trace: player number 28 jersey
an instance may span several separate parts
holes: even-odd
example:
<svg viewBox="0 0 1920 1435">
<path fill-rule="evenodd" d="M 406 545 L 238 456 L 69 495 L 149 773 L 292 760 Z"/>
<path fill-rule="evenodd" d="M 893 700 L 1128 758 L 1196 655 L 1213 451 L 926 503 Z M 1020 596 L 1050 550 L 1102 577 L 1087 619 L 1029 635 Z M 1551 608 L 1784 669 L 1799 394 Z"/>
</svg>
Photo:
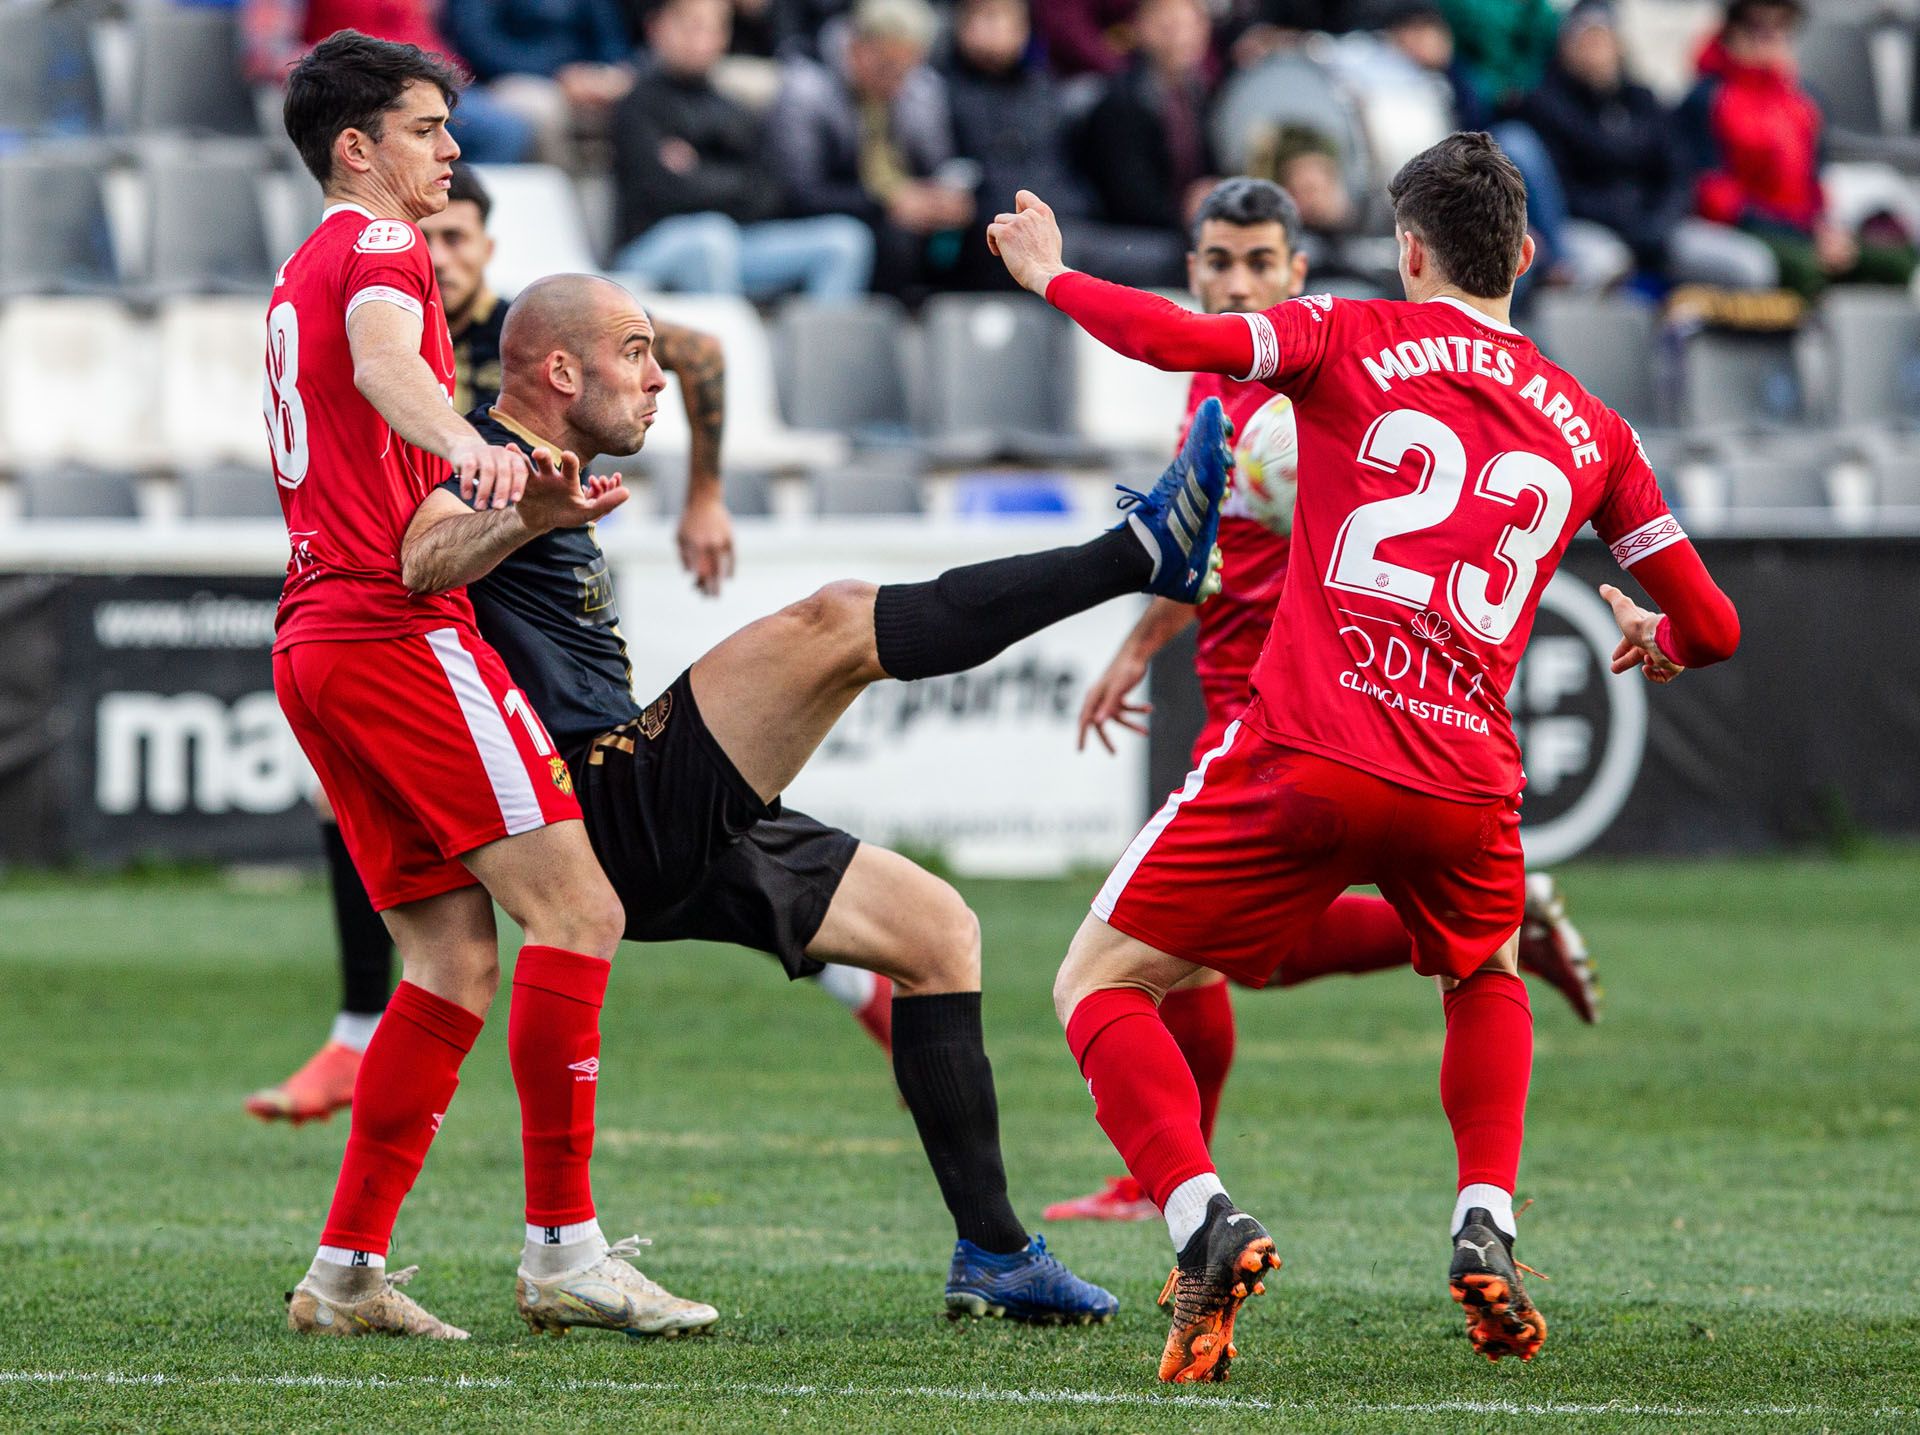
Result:
<svg viewBox="0 0 1920 1435">
<path fill-rule="evenodd" d="M 1464 799 L 1518 795 L 1525 779 L 1505 700 L 1543 591 L 1574 533 L 1590 519 L 1624 565 L 1683 538 L 1632 429 L 1516 331 L 1455 302 L 1346 301 L 1311 295 L 1247 317 L 1254 341 L 1254 378 L 1288 393 L 1299 410 L 1299 481 L 1289 580 L 1253 678 L 1252 725 L 1276 741 L 1346 761 L 1417 790 Z"/>
<path fill-rule="evenodd" d="M 452 623 L 471 629 L 474 616 L 463 589 L 425 597 L 408 592 L 400 578 L 402 537 L 420 503 L 449 473 L 444 461 L 401 440 L 356 387 L 346 321 L 363 303 L 397 304 L 422 319 L 421 353 L 451 398 L 454 373 L 452 346 L 425 241 L 414 224 L 375 217 L 353 205 L 335 205 L 278 274 L 267 315 L 263 407 L 275 476 L 292 551 L 277 621 L 276 649 L 306 640 L 382 638 L 426 632 Z"/>
</svg>

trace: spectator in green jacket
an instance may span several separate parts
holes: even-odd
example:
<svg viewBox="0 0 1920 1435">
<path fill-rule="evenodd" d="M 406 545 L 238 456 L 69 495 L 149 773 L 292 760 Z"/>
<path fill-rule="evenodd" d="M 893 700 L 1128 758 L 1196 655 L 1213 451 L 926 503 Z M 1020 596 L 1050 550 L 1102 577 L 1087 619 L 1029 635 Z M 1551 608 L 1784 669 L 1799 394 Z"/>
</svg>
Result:
<svg viewBox="0 0 1920 1435">
<path fill-rule="evenodd" d="M 1496 111 L 1507 112 L 1538 85 L 1555 46 L 1561 16 L 1550 0 L 1441 0 L 1440 7 L 1453 31 L 1457 54 L 1482 101 Z"/>
</svg>

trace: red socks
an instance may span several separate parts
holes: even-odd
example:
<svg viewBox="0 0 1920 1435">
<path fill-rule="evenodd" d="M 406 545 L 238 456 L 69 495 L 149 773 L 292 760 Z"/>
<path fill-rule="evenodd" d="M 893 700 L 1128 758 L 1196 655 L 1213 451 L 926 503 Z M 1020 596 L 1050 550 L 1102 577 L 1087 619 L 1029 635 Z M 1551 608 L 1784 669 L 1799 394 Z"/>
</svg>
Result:
<svg viewBox="0 0 1920 1435">
<path fill-rule="evenodd" d="M 1533 1048 L 1533 1027 L 1527 988 L 1516 975 L 1483 969 L 1444 995 L 1446 1035 L 1440 1075 L 1441 1101 L 1453 1130 L 1457 1150 L 1459 1187 L 1485 1183 L 1511 1193 L 1516 1185 Z"/>
<path fill-rule="evenodd" d="M 1338 897 L 1286 957 L 1275 977 L 1275 984 L 1284 987 L 1335 974 L 1360 974 L 1412 963 L 1412 941 L 1397 912 L 1385 899 L 1371 896 L 1345 895 Z"/>
<path fill-rule="evenodd" d="M 410 1190 L 457 1087 L 459 1067 L 482 1028 L 483 1018 L 404 980 L 397 987 L 363 1057 L 356 1080 L 350 1131 L 333 1200 L 320 1244 L 386 1255 L 400 1205 Z"/>
<path fill-rule="evenodd" d="M 1222 1091 L 1233 1062 L 1236 1035 L 1234 1013 L 1227 981 L 1217 981 L 1204 986 L 1170 991 L 1159 1005 L 1159 1016 L 1187 1062 L 1197 1088 L 1199 1100 L 1199 1125 L 1203 1138 L 1210 1148 Z"/>
<path fill-rule="evenodd" d="M 1096 1118 L 1133 1175 L 1159 1207 L 1183 1181 L 1215 1170 L 1200 1128 L 1201 1103 L 1189 1065 L 1148 995 L 1135 989 L 1103 989 L 1081 999 L 1068 1020 L 1066 1038 L 1095 1099 Z"/>
<path fill-rule="evenodd" d="M 582 1223 L 595 1217 L 589 1170 L 594 1134 L 594 1113 L 600 1050 L 599 1016 L 612 965 L 608 961 L 553 947 L 530 945 L 521 948 L 514 975 L 508 1039 L 510 1064 L 521 1104 L 528 1224 L 554 1226 Z"/>
</svg>

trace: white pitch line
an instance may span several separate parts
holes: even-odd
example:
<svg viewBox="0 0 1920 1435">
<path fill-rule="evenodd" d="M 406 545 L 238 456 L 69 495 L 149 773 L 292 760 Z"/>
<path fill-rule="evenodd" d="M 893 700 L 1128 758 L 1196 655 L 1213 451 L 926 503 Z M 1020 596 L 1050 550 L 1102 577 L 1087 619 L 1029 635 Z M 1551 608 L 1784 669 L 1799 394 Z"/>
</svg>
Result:
<svg viewBox="0 0 1920 1435">
<path fill-rule="evenodd" d="M 530 1381 L 494 1376 L 337 1376 L 324 1374 L 196 1375 L 116 1372 L 0 1370 L 0 1386 L 125 1385 L 157 1389 L 230 1387 L 260 1389 L 518 1391 L 532 1395 L 594 1393 L 671 1395 L 704 1398 L 739 1396 L 798 1399 L 915 1399 L 954 1404 L 1048 1405 L 1194 1409 L 1253 1413 L 1426 1415 L 1431 1414 L 1620 1416 L 1667 1418 L 1764 1417 L 1804 1418 L 1842 1412 L 1894 1419 L 1920 1413 L 1900 1406 L 1852 1413 L 1821 1405 L 1724 1406 L 1609 1402 L 1466 1400 L 1407 1402 L 1287 1401 L 1253 1397 L 1060 1390 L 1002 1390 L 983 1387 L 875 1387 L 774 1383 L 733 1383 L 713 1385 L 685 1382 L 570 1378 Z"/>
</svg>

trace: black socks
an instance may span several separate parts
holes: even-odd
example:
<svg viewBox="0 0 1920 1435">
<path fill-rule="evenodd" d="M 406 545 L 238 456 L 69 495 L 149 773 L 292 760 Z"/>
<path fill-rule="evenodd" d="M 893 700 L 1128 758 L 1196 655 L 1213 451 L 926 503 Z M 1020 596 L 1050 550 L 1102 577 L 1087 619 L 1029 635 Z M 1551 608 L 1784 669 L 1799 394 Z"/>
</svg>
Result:
<svg viewBox="0 0 1920 1435">
<path fill-rule="evenodd" d="M 984 1050 L 979 992 L 893 998 L 893 1061 L 897 1084 L 914 1118 L 924 1148 L 959 1235 L 991 1253 L 1006 1254 L 1023 1249 L 1030 1239 L 1008 1200 L 998 1133 L 997 1103 L 990 1064 Z"/>
<path fill-rule="evenodd" d="M 393 983 L 393 941 L 382 919 L 375 912 L 335 822 L 323 821 L 320 826 L 328 865 L 334 910 L 340 942 L 343 1012 L 370 1016 L 384 1012 Z"/>
<path fill-rule="evenodd" d="M 1000 559 L 950 570 L 930 582 L 884 585 L 877 590 L 874 619 L 877 655 L 883 669 L 894 679 L 909 680 L 965 671 L 987 661 L 1018 640 L 1101 603 L 1143 589 L 1152 576 L 1152 561 L 1138 536 L 1124 526 L 1080 546 Z"/>
</svg>

